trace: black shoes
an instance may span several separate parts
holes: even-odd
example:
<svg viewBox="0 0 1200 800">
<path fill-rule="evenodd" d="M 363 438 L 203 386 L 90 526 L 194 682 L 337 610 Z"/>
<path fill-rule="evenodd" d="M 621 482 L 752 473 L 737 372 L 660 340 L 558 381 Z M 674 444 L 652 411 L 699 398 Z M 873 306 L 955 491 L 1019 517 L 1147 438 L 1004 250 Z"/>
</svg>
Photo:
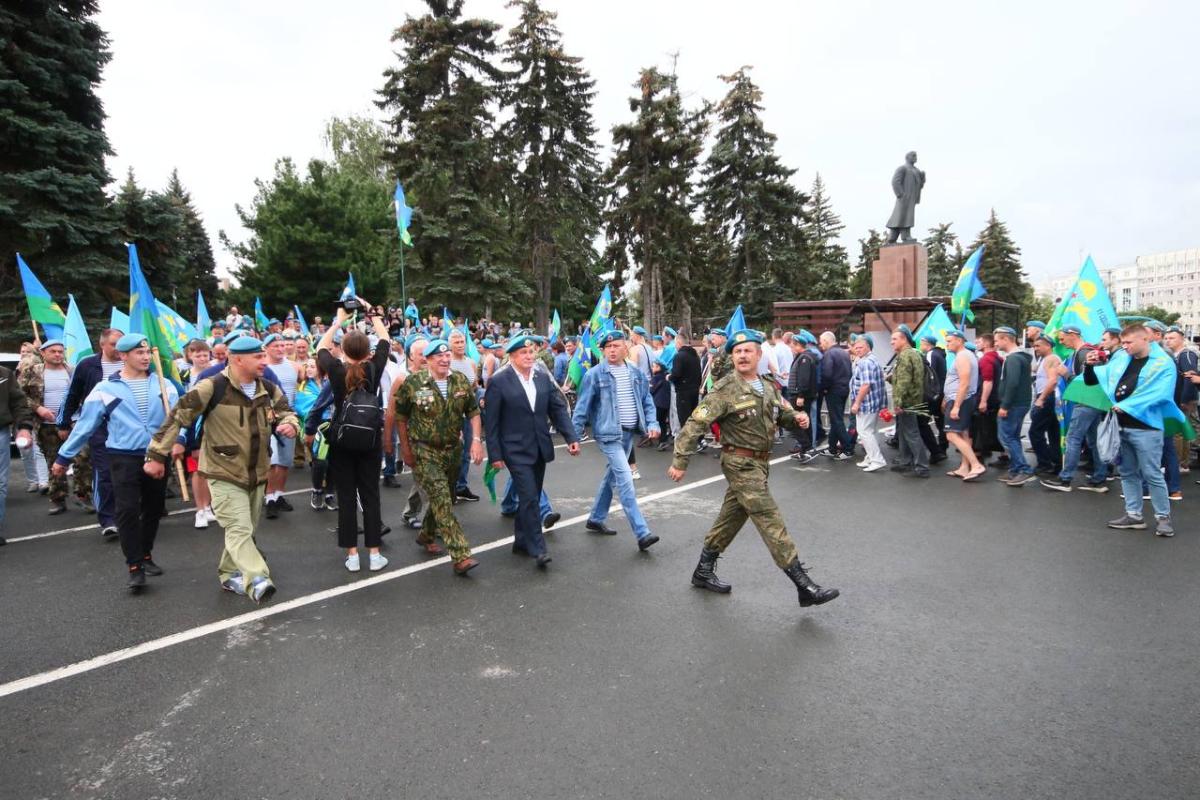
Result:
<svg viewBox="0 0 1200 800">
<path fill-rule="evenodd" d="M 653 534 L 650 534 L 637 541 L 639 550 L 644 552 L 660 540 L 658 536 Z"/>
<path fill-rule="evenodd" d="M 119 536 L 119 530 L 114 524 L 106 527 L 102 528 L 101 533 L 102 537 L 106 540 Z"/>
<path fill-rule="evenodd" d="M 703 588 L 718 593 L 729 593 L 732 589 L 731 585 L 722 582 L 715 576 L 715 564 L 720 555 L 716 549 L 703 548 L 700 559 L 691 579 L 692 586 Z"/>
<path fill-rule="evenodd" d="M 0 537 L 0 546 L 3 546 L 7 544 L 7 541 L 5 537 L 1 536 Z"/>
<path fill-rule="evenodd" d="M 277 502 L 278 509 L 287 512 L 291 512 L 295 508 L 291 505 L 286 496 L 280 496 L 276 502 Z"/>
<path fill-rule="evenodd" d="M 277 519 L 279 512 L 279 506 L 276 500 L 268 500 L 266 503 L 266 515 L 267 519 Z"/>
<path fill-rule="evenodd" d="M 1047 477 L 1040 480 L 1041 485 L 1047 489 L 1062 492 L 1072 492 L 1072 483 L 1069 481 L 1065 481 L 1056 475 L 1052 477 Z"/>
<path fill-rule="evenodd" d="M 336 495 L 332 494 L 326 494 L 324 500 L 326 510 L 337 512 L 338 506 Z"/>
<path fill-rule="evenodd" d="M 52 503 L 48 515 L 53 516 L 59 515 L 65 513 L 67 509 L 65 502 L 60 502 L 56 503 Z"/>
<path fill-rule="evenodd" d="M 810 579 L 802 562 L 795 560 L 784 571 L 797 587 L 800 606 L 805 607 L 822 604 L 837 598 L 840 594 L 839 590 L 832 588 L 822 588 Z"/>
<path fill-rule="evenodd" d="M 139 591 L 146 585 L 145 573 L 143 569 L 140 565 L 130 565 L 128 571 L 127 586 L 133 591 Z"/>
<path fill-rule="evenodd" d="M 589 520 L 585 523 L 585 528 L 589 531 L 600 534 L 613 536 L 617 535 L 617 531 L 607 527 L 607 526 L 602 523 Z"/>
<path fill-rule="evenodd" d="M 544 553 L 537 556 L 536 561 L 536 566 L 540 569 L 545 569 L 552 560 L 552 557 L 548 553 Z"/>
<path fill-rule="evenodd" d="M 454 497 L 459 501 L 474 502 L 478 502 L 481 498 L 472 492 L 468 487 L 463 487 L 455 491 Z"/>
<path fill-rule="evenodd" d="M 551 512 L 545 516 L 542 521 L 543 529 L 548 530 L 554 527 L 561 518 L 561 514 L 557 512 Z"/>
<path fill-rule="evenodd" d="M 383 486 L 386 488 L 401 488 L 401 485 L 397 477 L 393 475 L 388 475 L 383 477 Z"/>
<path fill-rule="evenodd" d="M 141 563 L 141 569 L 146 575 L 154 577 L 161 576 L 163 573 L 163 569 L 155 563 L 148 554 Z"/>
</svg>

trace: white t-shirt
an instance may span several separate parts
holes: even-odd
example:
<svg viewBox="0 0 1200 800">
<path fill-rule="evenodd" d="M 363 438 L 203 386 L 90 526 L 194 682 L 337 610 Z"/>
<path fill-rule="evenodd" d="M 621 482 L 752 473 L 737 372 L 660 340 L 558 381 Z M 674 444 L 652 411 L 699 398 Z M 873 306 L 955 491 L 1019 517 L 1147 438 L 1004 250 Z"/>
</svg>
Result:
<svg viewBox="0 0 1200 800">
<path fill-rule="evenodd" d="M 773 345 L 776 361 L 780 375 L 785 376 L 790 372 L 790 368 L 793 358 L 790 346 L 781 342 Z"/>
</svg>

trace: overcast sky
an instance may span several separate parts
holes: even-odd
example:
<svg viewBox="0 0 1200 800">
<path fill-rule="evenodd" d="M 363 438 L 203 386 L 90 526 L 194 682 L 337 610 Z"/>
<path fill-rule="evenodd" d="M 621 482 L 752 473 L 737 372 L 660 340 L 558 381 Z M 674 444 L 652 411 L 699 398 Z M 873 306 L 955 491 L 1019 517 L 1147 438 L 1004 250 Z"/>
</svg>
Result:
<svg viewBox="0 0 1200 800">
<path fill-rule="evenodd" d="M 606 152 L 611 125 L 630 118 L 627 101 L 641 66 L 668 67 L 677 50 L 680 89 L 693 101 L 719 98 L 726 86 L 716 77 L 748 64 L 764 92 L 765 124 L 778 138 L 778 152 L 804 190 L 819 170 L 846 226 L 844 243 L 854 258 L 859 236 L 884 224 L 891 210 L 890 176 L 907 150 L 916 149 L 928 182 L 916 216 L 919 232 L 945 220 L 969 243 L 994 207 L 1023 251 L 1023 264 L 1033 282 L 1074 270 L 1089 251 L 1103 268 L 1145 253 L 1200 246 L 1200 65 L 1195 58 L 1200 2 L 864 2 L 732 2 L 645 0 L 547 0 L 546 7 L 557 10 L 567 52 L 580 56 L 599 85 L 595 115 Z M 175 166 L 207 224 L 220 269 L 227 272 L 233 260 L 217 241 L 218 230 L 243 238 L 233 206 L 253 197 L 253 180 L 270 176 L 275 159 L 289 155 L 301 163 L 320 154 L 323 124 L 331 115 L 377 114 L 372 103 L 384 69 L 396 61 L 389 36 L 407 14 L 423 14 L 423 2 L 279 0 L 102 0 L 99 22 L 110 36 L 113 55 L 99 90 L 107 111 L 114 180 L 132 165 L 142 186 L 160 189 Z M 465 13 L 510 23 L 515 14 L 501 0 L 468 0 Z"/>
</svg>

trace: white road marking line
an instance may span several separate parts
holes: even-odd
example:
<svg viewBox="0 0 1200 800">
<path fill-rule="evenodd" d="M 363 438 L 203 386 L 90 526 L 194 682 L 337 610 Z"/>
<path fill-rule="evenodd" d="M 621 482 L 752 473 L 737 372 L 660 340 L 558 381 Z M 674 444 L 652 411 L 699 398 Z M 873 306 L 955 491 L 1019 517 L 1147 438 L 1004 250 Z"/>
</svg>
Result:
<svg viewBox="0 0 1200 800">
<path fill-rule="evenodd" d="M 11 544 L 77 532 L 90 531 L 99 534 L 99 526 L 96 522 L 76 527 L 7 539 L 8 543 Z M 169 512 L 168 517 L 196 512 L 194 506 Z M 287 496 L 308 493 L 312 489 L 299 489 L 283 493 Z"/>
<path fill-rule="evenodd" d="M 412 565 L 346 584 L 277 603 L 249 612 L 182 631 L 61 667 L 0 684 L 0 697 L 6 697 L 207 636 L 216 633 L 371 587 L 450 563 L 449 555 L 433 560 Z M 644 503 L 696 489 L 725 479 L 723 474 L 716 475 L 639 498 L 639 503 Z M 509 536 L 471 548 L 477 554 L 513 544 L 514 537 Z M 558 522 L 555 529 L 585 522 L 590 514 L 586 513 Z M 789 459 L 785 456 L 770 461 L 769 464 L 779 464 Z"/>
</svg>

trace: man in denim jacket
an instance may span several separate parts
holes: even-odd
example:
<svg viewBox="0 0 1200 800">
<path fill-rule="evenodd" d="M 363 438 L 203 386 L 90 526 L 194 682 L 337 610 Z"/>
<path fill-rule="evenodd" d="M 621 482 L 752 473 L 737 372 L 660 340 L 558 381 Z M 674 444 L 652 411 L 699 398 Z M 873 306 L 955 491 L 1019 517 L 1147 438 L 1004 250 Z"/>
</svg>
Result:
<svg viewBox="0 0 1200 800">
<path fill-rule="evenodd" d="M 605 360 L 585 373 L 572 419 L 577 436 L 582 436 L 585 426 L 590 425 L 593 437 L 608 461 L 586 528 L 597 533 L 613 535 L 617 532 L 604 525 L 615 488 L 623 509 L 637 539 L 639 549 L 644 551 L 660 539 L 651 533 L 638 507 L 628 460 L 636 433 L 642 433 L 651 439 L 658 439 L 660 431 L 646 377 L 640 370 L 626 363 L 627 343 L 621 330 L 611 330 L 603 334 L 599 341 Z"/>
</svg>

